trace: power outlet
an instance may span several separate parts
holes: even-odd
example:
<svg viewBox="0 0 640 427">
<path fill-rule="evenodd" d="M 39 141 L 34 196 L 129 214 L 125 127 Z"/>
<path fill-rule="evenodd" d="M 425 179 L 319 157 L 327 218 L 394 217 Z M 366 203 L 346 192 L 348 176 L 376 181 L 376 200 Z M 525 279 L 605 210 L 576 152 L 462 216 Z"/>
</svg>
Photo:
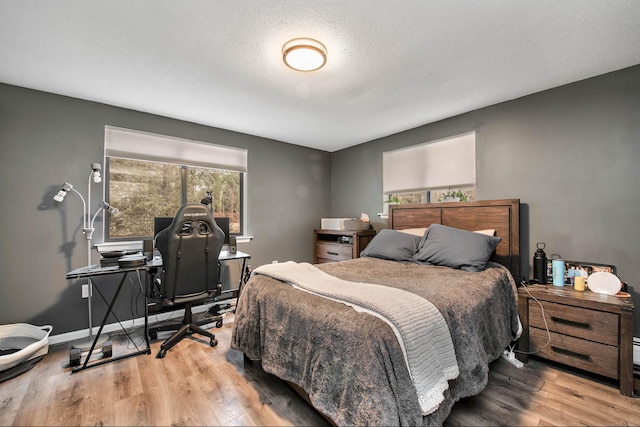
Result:
<svg viewBox="0 0 640 427">
<path fill-rule="evenodd" d="M 515 357 L 515 352 L 511 351 L 504 350 L 502 357 L 505 360 L 517 368 L 521 368 L 524 366 L 523 362 L 522 362 Z"/>
<path fill-rule="evenodd" d="M 84 284 L 83 286 L 82 284 L 82 298 L 85 299 L 89 297 L 89 286 L 88 284 Z"/>
</svg>

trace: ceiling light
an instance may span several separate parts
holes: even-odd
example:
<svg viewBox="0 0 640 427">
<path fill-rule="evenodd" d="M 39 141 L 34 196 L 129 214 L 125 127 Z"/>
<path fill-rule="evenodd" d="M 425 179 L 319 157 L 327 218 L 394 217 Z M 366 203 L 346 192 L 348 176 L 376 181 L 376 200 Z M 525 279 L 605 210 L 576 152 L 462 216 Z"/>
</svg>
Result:
<svg viewBox="0 0 640 427">
<path fill-rule="evenodd" d="M 321 43 L 315 40 L 306 38 L 296 38 L 285 43 L 283 47 L 283 60 L 286 65 L 295 70 L 302 71 L 313 71 L 319 69 L 326 63 L 326 58 L 327 52 L 325 46 Z"/>
</svg>

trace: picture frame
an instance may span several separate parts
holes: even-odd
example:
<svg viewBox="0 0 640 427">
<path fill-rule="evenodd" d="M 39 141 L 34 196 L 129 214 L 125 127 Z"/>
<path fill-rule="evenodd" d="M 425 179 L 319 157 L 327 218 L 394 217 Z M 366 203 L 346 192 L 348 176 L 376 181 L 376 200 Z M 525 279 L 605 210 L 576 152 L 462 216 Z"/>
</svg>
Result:
<svg viewBox="0 0 640 427">
<path fill-rule="evenodd" d="M 616 267 L 610 264 L 565 260 L 565 269 L 564 280 L 565 286 L 569 285 L 573 285 L 573 278 L 577 275 L 581 275 L 586 278 L 591 274 L 597 272 L 606 272 L 616 274 Z M 546 269 L 547 283 L 553 283 L 553 278 L 552 259 L 548 259 Z"/>
</svg>

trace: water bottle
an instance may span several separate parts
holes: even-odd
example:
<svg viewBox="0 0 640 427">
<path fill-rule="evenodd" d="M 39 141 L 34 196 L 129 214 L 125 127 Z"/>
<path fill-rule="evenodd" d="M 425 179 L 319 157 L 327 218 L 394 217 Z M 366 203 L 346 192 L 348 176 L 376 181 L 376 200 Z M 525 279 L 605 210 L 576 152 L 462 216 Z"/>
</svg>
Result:
<svg viewBox="0 0 640 427">
<path fill-rule="evenodd" d="M 543 251 L 546 246 L 544 242 L 537 242 L 537 250 L 534 255 L 533 262 L 534 274 L 534 278 L 538 283 L 545 284 L 547 283 L 547 262 L 546 253 Z"/>
<path fill-rule="evenodd" d="M 565 261 L 561 259 L 552 259 L 552 264 L 553 286 L 565 286 Z"/>
</svg>

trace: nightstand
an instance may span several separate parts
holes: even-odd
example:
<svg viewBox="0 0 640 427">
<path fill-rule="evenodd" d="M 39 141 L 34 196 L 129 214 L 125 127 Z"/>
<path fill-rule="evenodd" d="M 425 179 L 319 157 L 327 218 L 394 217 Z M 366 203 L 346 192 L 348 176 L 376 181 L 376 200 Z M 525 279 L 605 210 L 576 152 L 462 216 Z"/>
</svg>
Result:
<svg viewBox="0 0 640 427">
<path fill-rule="evenodd" d="M 619 381 L 621 394 L 633 396 L 633 315 L 634 307 L 631 297 L 619 297 L 594 293 L 588 290 L 582 292 L 576 291 L 571 287 L 558 287 L 551 285 L 528 285 L 518 289 L 519 313 L 523 327 L 523 332 L 518 344 L 518 349 L 523 352 L 533 352 L 539 349 L 534 355 Z M 538 299 L 544 308 L 545 317 L 551 336 L 551 342 L 545 347 L 548 338 L 540 306 L 533 298 Z M 526 363 L 529 356 L 518 352 L 518 358 Z"/>
<path fill-rule="evenodd" d="M 328 230 L 316 229 L 314 232 L 314 263 L 319 264 L 319 263 L 334 262 L 358 258 L 360 253 L 374 237 L 377 231 L 373 230 L 356 231 L 340 230 Z"/>
</svg>

